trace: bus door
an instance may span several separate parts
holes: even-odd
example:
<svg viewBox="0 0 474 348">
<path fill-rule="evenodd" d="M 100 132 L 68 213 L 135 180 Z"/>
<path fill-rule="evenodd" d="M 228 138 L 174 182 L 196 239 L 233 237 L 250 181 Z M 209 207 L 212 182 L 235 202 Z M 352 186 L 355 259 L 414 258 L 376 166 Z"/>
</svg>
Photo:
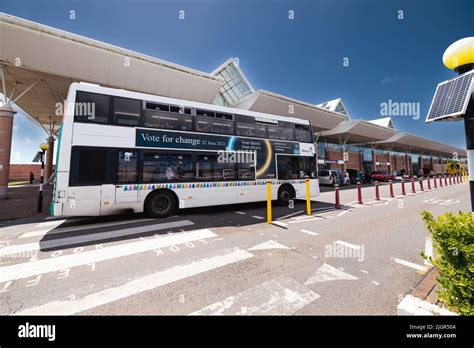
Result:
<svg viewBox="0 0 474 348">
<path fill-rule="evenodd" d="M 138 202 L 139 197 L 137 192 L 139 192 L 137 183 L 138 179 L 138 151 L 123 151 L 117 151 L 118 155 L 117 172 L 117 183 L 115 186 L 115 203 Z"/>
</svg>

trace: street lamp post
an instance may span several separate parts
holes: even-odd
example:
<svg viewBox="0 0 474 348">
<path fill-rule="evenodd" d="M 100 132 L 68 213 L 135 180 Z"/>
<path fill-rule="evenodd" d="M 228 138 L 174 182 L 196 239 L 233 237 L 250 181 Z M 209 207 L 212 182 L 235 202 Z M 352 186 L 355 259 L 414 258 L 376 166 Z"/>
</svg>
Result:
<svg viewBox="0 0 474 348">
<path fill-rule="evenodd" d="M 38 213 L 42 213 L 43 209 L 43 192 L 44 174 L 45 154 L 49 147 L 50 146 L 46 143 L 42 143 L 39 147 L 42 152 L 41 153 L 41 169 L 40 184 L 38 193 L 37 210 Z"/>
</svg>

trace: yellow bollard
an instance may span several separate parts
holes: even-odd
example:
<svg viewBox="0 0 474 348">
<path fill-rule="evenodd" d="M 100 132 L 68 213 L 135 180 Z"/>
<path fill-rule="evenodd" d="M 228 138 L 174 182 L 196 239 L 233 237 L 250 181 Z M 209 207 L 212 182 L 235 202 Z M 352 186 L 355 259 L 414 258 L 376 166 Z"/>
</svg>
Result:
<svg viewBox="0 0 474 348">
<path fill-rule="evenodd" d="M 272 201 L 271 187 L 271 183 L 268 179 L 267 184 L 267 222 L 268 224 L 272 224 L 272 205 L 271 201 Z"/>
<path fill-rule="evenodd" d="M 309 179 L 307 179 L 305 180 L 306 190 L 306 201 L 307 215 L 310 216 L 311 214 L 311 209 L 310 192 L 310 183 Z"/>
</svg>

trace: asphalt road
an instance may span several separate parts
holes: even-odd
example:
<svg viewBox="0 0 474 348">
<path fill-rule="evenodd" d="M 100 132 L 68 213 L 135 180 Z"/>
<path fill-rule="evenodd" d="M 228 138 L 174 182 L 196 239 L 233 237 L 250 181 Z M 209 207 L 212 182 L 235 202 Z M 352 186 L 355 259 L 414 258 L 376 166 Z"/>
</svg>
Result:
<svg viewBox="0 0 474 348">
<path fill-rule="evenodd" d="M 312 205 L 313 215 L 305 216 L 305 202 L 297 202 L 294 207 L 274 207 L 274 218 L 280 225 L 268 225 L 265 220 L 266 208 L 265 203 L 203 208 L 180 211 L 178 215 L 162 220 L 145 219 L 138 215 L 116 217 L 57 220 L 40 217 L 15 220 L 0 228 L 2 244 L 0 251 L 0 314 L 302 314 L 306 315 L 381 314 L 395 315 L 398 302 L 421 280 L 426 267 L 419 252 L 432 250 L 420 214 L 423 209 L 437 215 L 449 211 L 469 211 L 468 183 L 401 197 L 399 185 L 395 187 L 396 198 L 388 198 L 388 186 L 381 187 L 382 201 L 373 200 L 373 187 L 363 188 L 364 205 L 357 205 L 355 189 L 341 191 L 342 210 L 334 210 L 332 191 L 322 193 Z"/>
</svg>

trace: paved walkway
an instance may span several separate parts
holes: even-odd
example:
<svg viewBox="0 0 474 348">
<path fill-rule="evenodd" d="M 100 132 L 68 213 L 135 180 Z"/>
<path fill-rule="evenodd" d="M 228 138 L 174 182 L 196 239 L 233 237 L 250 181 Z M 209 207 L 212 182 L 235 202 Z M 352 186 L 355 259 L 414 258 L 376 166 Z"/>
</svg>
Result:
<svg viewBox="0 0 474 348">
<path fill-rule="evenodd" d="M 0 200 L 0 225 L 1 221 L 27 217 L 35 215 L 49 215 L 49 204 L 52 198 L 52 188 L 45 186 L 43 206 L 43 214 L 36 213 L 39 184 L 28 185 L 11 186 L 8 190 L 8 198 L 5 200 Z"/>
</svg>

